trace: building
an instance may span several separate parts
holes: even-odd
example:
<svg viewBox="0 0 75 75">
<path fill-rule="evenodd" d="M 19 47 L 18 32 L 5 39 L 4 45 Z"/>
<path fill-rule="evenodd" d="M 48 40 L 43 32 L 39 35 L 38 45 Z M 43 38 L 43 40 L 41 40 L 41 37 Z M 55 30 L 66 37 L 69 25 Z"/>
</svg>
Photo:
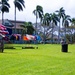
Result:
<svg viewBox="0 0 75 75">
<path fill-rule="evenodd" d="M 3 23 L 3 25 L 5 25 L 6 26 L 8 31 L 9 31 L 9 35 L 16 33 L 16 34 L 21 34 L 23 29 L 20 25 L 24 25 L 25 21 L 16 21 L 16 32 L 15 31 L 15 21 L 13 20 L 11 20 L 5 19 Z M 2 20 L 0 20 L 0 24 L 2 24 Z"/>
</svg>

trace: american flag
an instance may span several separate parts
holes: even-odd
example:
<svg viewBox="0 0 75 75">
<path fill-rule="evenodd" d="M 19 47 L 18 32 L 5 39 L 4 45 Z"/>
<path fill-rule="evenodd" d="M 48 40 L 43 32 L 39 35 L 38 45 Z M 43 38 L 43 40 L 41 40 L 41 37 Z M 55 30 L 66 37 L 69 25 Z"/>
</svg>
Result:
<svg viewBox="0 0 75 75">
<path fill-rule="evenodd" d="M 4 25 L 0 24 L 0 36 L 1 34 L 4 35 L 9 34 L 9 33 Z"/>
<path fill-rule="evenodd" d="M 6 30 L 6 27 L 5 26 L 0 24 L 0 30 Z"/>
</svg>

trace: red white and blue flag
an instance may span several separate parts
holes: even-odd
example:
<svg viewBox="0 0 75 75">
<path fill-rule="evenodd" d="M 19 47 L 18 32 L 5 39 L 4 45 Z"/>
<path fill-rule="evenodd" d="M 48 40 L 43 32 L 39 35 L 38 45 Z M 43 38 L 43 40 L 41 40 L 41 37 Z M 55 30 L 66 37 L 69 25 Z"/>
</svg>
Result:
<svg viewBox="0 0 75 75">
<path fill-rule="evenodd" d="M 10 34 L 9 33 L 4 25 L 0 24 L 0 34 L 3 38 L 6 34 Z"/>
</svg>

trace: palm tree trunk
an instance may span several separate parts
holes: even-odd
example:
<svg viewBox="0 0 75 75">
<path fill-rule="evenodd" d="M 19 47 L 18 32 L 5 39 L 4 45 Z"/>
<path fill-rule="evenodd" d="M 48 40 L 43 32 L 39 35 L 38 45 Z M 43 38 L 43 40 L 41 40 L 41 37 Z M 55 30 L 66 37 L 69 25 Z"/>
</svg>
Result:
<svg viewBox="0 0 75 75">
<path fill-rule="evenodd" d="M 72 30 L 71 33 L 71 39 L 70 37 L 71 43 L 73 43 L 73 38 L 74 36 L 72 32 L 73 32 L 73 27 L 70 29 Z"/>
<path fill-rule="evenodd" d="M 59 26 L 58 37 L 58 44 L 60 41 L 60 20 L 59 22 Z"/>
<path fill-rule="evenodd" d="M 44 27 L 44 41 L 43 39 L 45 45 L 45 25 Z"/>
<path fill-rule="evenodd" d="M 52 45 L 53 43 L 53 22 L 52 24 Z"/>
<path fill-rule="evenodd" d="M 37 11 L 36 13 L 36 23 L 35 27 L 36 31 L 35 29 L 35 35 L 37 35 Z"/>
<path fill-rule="evenodd" d="M 36 14 L 36 22 L 35 29 L 35 33 L 33 34 L 37 35 L 37 11 Z M 37 42 L 37 40 L 35 40 L 34 43 L 35 45 Z"/>
<path fill-rule="evenodd" d="M 65 39 L 64 37 L 66 43 L 67 40 L 66 37 L 66 26 L 65 28 Z"/>
<path fill-rule="evenodd" d="M 15 17 L 15 27 L 14 25 L 15 28 L 14 33 L 16 33 L 16 5 L 15 7 L 15 15 L 14 13 Z"/>
<path fill-rule="evenodd" d="M 2 25 L 3 23 L 3 17 L 4 13 L 2 11 Z"/>
</svg>

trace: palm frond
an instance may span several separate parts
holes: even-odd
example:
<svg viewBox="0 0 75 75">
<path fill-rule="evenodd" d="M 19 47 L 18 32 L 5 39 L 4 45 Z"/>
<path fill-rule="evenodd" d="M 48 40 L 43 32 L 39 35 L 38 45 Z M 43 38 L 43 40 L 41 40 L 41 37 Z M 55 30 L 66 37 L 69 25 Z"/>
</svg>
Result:
<svg viewBox="0 0 75 75">
<path fill-rule="evenodd" d="M 17 7 L 19 11 L 23 11 L 23 6 L 25 8 L 24 0 L 16 0 L 14 1 L 15 7 Z"/>
<path fill-rule="evenodd" d="M 2 0 L 1 5 L 2 3 L 1 10 L 4 14 L 4 12 L 9 12 L 9 10 L 10 6 L 8 2 L 7 1 L 9 0 Z"/>
</svg>

